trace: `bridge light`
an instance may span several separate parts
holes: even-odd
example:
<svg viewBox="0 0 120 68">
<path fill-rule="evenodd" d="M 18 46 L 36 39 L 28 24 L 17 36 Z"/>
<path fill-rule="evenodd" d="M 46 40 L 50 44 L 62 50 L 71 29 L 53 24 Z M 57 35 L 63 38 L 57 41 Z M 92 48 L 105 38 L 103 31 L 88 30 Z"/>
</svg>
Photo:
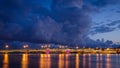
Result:
<svg viewBox="0 0 120 68">
<path fill-rule="evenodd" d="M 41 47 L 42 48 L 44 48 L 43 44 Z"/>
<path fill-rule="evenodd" d="M 107 48 L 107 50 L 110 50 L 110 48 Z"/>
<path fill-rule="evenodd" d="M 70 50 L 68 48 L 66 51 L 66 54 L 69 54 L 70 52 Z"/>
<path fill-rule="evenodd" d="M 28 45 L 26 45 L 26 48 L 28 48 Z"/>
<path fill-rule="evenodd" d="M 24 48 L 26 48 L 25 44 L 23 47 Z"/>
<path fill-rule="evenodd" d="M 49 48 L 47 48 L 46 53 L 49 54 L 50 52 Z"/>
<path fill-rule="evenodd" d="M 80 47 L 76 46 L 76 50 L 77 49 Z"/>
<path fill-rule="evenodd" d="M 5 47 L 6 49 L 9 48 L 8 44 L 6 44 Z"/>
<path fill-rule="evenodd" d="M 23 48 L 28 48 L 28 45 L 24 45 Z"/>
</svg>

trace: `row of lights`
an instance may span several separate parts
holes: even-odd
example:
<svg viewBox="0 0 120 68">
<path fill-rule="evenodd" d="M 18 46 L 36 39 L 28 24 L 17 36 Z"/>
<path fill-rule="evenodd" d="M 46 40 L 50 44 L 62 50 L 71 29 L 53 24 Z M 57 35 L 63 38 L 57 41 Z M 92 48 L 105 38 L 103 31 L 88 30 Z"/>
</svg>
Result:
<svg viewBox="0 0 120 68">
<path fill-rule="evenodd" d="M 42 45 L 41 48 L 50 48 L 52 46 L 48 45 Z"/>
<path fill-rule="evenodd" d="M 50 45 L 44 45 L 46 46 L 42 45 L 41 48 L 50 48 Z M 60 45 L 59 48 L 68 48 L 68 46 L 64 46 Z M 28 45 L 24 45 L 23 48 L 28 48 L 29 46 Z M 10 47 L 6 44 L 5 47 L 6 49 Z M 76 46 L 76 50 L 77 49 L 80 47 Z"/>
<path fill-rule="evenodd" d="M 50 48 L 50 45 L 42 45 L 41 48 Z M 64 46 L 60 45 L 59 48 L 68 48 L 68 46 Z M 28 48 L 29 46 L 27 44 L 22 47 L 24 48 Z M 5 47 L 6 49 L 9 48 L 8 44 L 6 44 Z M 78 49 L 80 47 L 77 46 L 74 48 Z M 96 49 L 99 49 L 97 46 Z M 109 48 L 106 49 L 109 50 Z M 85 48 L 84 46 L 83 48 Z M 91 49 L 90 47 L 89 49 Z"/>
<path fill-rule="evenodd" d="M 28 45 L 24 45 L 23 48 L 28 48 Z"/>
<path fill-rule="evenodd" d="M 5 47 L 7 50 L 9 48 L 8 44 L 6 44 Z M 28 48 L 29 46 L 28 45 L 24 45 L 23 48 Z"/>
</svg>

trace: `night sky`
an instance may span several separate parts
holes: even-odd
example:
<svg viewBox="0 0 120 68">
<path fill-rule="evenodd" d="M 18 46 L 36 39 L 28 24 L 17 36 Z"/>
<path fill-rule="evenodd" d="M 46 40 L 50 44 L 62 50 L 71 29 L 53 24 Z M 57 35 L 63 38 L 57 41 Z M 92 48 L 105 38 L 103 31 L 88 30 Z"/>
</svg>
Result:
<svg viewBox="0 0 120 68">
<path fill-rule="evenodd" d="M 40 43 L 50 43 L 69 44 L 78 44 L 88 38 L 94 39 L 99 39 L 103 38 L 106 40 L 111 40 L 115 42 L 120 42 L 120 0 L 0 0 L 0 39 L 3 40 L 18 41 Z"/>
</svg>

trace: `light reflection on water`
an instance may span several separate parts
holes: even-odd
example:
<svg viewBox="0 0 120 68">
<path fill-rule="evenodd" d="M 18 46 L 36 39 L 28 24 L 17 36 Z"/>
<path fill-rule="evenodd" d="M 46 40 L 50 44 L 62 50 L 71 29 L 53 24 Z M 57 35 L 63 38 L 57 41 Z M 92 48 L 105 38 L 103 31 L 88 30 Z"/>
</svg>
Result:
<svg viewBox="0 0 120 68">
<path fill-rule="evenodd" d="M 40 54 L 40 68 L 51 68 L 51 55 L 49 54 Z"/>
<path fill-rule="evenodd" d="M 115 54 L 113 55 L 109 54 L 103 55 L 105 54 L 82 54 L 84 55 L 78 54 L 37 54 L 39 55 L 33 54 L 15 54 L 17 55 L 9 54 L 2 54 L 4 55 L 0 55 L 0 58 L 3 57 L 3 60 L 0 60 L 0 64 L 2 61 L 2 65 L 1 63 L 0 68 L 11 68 L 10 66 L 12 66 L 12 68 L 32 68 L 35 66 L 38 68 L 119 68 L 120 66 L 120 55 L 115 55 Z M 21 59 L 19 61 L 17 60 L 18 63 L 15 64 L 19 64 L 18 67 L 16 67 L 18 66 L 14 67 L 14 61 L 16 61 L 15 57 L 16 58 L 17 56 L 17 59 Z M 33 58 L 36 56 L 40 58 Z M 32 61 L 32 65 L 30 64 Z M 33 55 L 34 57 L 32 57 Z M 21 67 L 20 66 L 21 64 Z M 37 65 L 39 66 L 36 66 Z"/>
<path fill-rule="evenodd" d="M 103 66 L 102 62 L 103 58 L 102 60 L 102 54 L 100 54 L 100 68 L 102 68 L 102 64 Z"/>
<path fill-rule="evenodd" d="M 106 61 L 106 68 L 111 68 L 111 63 L 110 65 L 111 61 L 111 57 L 110 59 L 111 55 L 109 54 L 107 54 Z"/>
<path fill-rule="evenodd" d="M 22 68 L 28 68 L 28 54 L 22 54 L 22 63 L 21 61 L 22 65 Z"/>
<path fill-rule="evenodd" d="M 99 68 L 99 54 L 96 54 L 96 68 Z"/>
<path fill-rule="evenodd" d="M 65 64 L 65 68 L 68 68 L 69 64 L 69 54 L 67 54 L 65 55 L 66 59 Z"/>
<path fill-rule="evenodd" d="M 8 68 L 9 61 L 8 58 L 8 54 L 4 54 L 3 66 L 3 68 Z"/>
<path fill-rule="evenodd" d="M 58 68 L 64 68 L 64 54 L 59 54 L 59 58 L 58 62 L 59 60 L 58 64 Z"/>
<path fill-rule="evenodd" d="M 79 60 L 80 62 L 79 58 L 79 54 L 76 54 L 76 68 L 79 68 Z"/>
<path fill-rule="evenodd" d="M 83 68 L 86 68 L 86 54 L 83 54 Z"/>
<path fill-rule="evenodd" d="M 89 59 L 88 62 L 89 60 L 88 64 L 89 63 L 88 67 L 91 68 L 91 54 L 89 54 Z"/>
</svg>

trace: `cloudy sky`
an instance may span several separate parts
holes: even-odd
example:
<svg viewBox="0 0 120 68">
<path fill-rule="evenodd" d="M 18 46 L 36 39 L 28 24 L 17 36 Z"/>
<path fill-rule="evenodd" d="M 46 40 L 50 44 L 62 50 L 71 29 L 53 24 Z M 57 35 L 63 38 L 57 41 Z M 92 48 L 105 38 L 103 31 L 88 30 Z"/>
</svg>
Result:
<svg viewBox="0 0 120 68">
<path fill-rule="evenodd" d="M 79 44 L 79 42 L 89 37 L 93 39 L 105 38 L 107 40 L 112 40 L 118 42 L 120 41 L 120 0 L 0 0 L 0 39 L 2 40 L 21 41 L 30 42 L 49 43 L 71 44 Z"/>
<path fill-rule="evenodd" d="M 113 3 L 112 5 L 112 3 L 105 6 L 99 9 L 99 12 L 95 14 L 91 15 L 92 17 L 93 22 L 91 32 L 93 33 L 89 36 L 93 39 L 97 39 L 100 38 L 98 39 L 104 38 L 106 40 L 111 40 L 115 42 L 120 42 L 120 3 L 118 0 L 118 3 Z"/>
</svg>

